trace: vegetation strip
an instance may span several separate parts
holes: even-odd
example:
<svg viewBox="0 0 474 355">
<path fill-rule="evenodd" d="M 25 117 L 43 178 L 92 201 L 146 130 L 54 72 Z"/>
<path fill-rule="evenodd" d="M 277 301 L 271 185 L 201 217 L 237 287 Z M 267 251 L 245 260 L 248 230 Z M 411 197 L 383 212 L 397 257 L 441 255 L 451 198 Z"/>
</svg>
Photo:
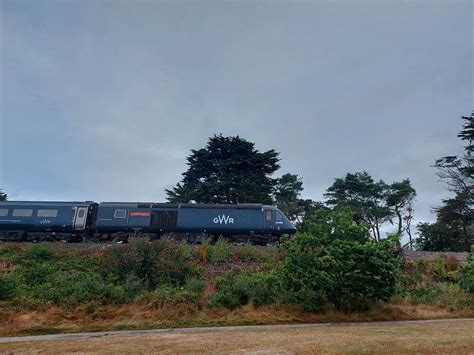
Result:
<svg viewBox="0 0 474 355">
<path fill-rule="evenodd" d="M 273 330 L 288 329 L 314 328 L 329 327 L 335 326 L 339 327 L 346 326 L 376 325 L 397 324 L 417 324 L 430 323 L 455 322 L 474 321 L 474 318 L 451 318 L 447 319 L 419 320 L 386 321 L 372 322 L 357 322 L 325 323 L 267 325 L 235 326 L 209 327 L 179 328 L 116 331 L 79 333 L 59 334 L 55 334 L 32 336 L 4 337 L 0 337 L 0 343 L 12 343 L 17 342 L 40 341 L 63 340 L 85 339 L 99 337 L 112 337 L 135 336 L 154 334 L 175 333 L 175 334 L 192 333 L 222 332 L 227 331 L 255 330 L 256 331 Z"/>
</svg>

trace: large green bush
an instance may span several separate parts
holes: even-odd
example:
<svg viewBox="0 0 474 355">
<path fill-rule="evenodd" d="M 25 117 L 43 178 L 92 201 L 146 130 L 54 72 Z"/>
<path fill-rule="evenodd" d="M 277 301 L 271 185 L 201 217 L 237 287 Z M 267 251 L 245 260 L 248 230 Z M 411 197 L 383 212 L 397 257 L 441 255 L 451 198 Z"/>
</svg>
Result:
<svg viewBox="0 0 474 355">
<path fill-rule="evenodd" d="M 308 233 L 298 234 L 292 242 L 287 245 L 288 252 L 284 266 L 284 271 L 286 286 L 295 296 L 295 300 L 304 304 L 309 309 L 314 310 L 321 309 L 326 302 L 332 304 L 337 308 L 347 311 L 368 309 L 373 302 L 380 300 L 386 301 L 395 293 L 400 263 L 397 250 L 398 238 L 392 237 L 378 243 L 372 242 L 369 238 L 368 227 L 363 224 L 357 224 L 352 221 L 352 214 L 348 211 L 337 212 L 331 211 L 323 211 L 318 215 L 314 217 L 319 223 L 309 224 Z"/>
<path fill-rule="evenodd" d="M 215 305 L 220 305 L 231 309 L 248 304 L 250 301 L 256 306 L 274 303 L 280 294 L 280 281 L 276 275 L 261 272 L 251 273 L 236 274 L 229 272 L 218 278 L 217 283 L 218 292 L 212 299 L 211 303 Z"/>
<path fill-rule="evenodd" d="M 132 275 L 141 280 L 145 283 L 147 288 L 151 290 L 164 285 L 174 286 L 173 287 L 184 284 L 187 278 L 195 276 L 198 271 L 193 265 L 187 246 L 170 239 L 161 239 L 151 243 L 145 240 L 137 239 L 126 248 L 120 247 L 115 247 L 108 251 L 101 261 L 101 269 L 104 274 L 118 282 Z"/>
<path fill-rule="evenodd" d="M 471 252 L 469 255 L 467 264 L 461 267 L 460 272 L 459 284 L 461 288 L 469 292 L 474 293 L 474 246 L 471 247 Z"/>
</svg>

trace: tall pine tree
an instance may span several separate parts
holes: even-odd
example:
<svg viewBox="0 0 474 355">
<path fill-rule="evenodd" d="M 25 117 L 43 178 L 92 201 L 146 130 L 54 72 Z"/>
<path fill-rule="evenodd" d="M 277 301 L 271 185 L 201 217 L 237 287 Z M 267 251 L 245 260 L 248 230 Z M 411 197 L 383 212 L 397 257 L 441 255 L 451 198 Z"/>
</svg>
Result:
<svg viewBox="0 0 474 355">
<path fill-rule="evenodd" d="M 196 150 L 192 150 L 187 159 L 188 170 L 183 173 L 183 179 L 175 187 L 166 190 L 167 198 L 170 202 L 186 202 L 193 200 L 199 203 L 272 203 L 271 195 L 276 181 L 271 177 L 274 172 L 279 169 L 279 160 L 278 153 L 273 150 L 261 152 L 256 149 L 254 144 L 238 136 L 232 136 L 226 137 L 221 134 L 209 138 L 206 147 Z"/>
</svg>

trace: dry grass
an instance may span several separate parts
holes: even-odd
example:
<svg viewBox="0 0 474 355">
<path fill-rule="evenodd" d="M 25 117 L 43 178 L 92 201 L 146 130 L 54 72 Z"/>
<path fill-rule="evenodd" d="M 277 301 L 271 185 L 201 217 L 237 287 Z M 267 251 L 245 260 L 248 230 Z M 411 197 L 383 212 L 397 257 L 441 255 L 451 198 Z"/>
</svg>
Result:
<svg viewBox="0 0 474 355">
<path fill-rule="evenodd" d="M 286 328 L 257 330 L 208 331 L 196 333 L 181 333 L 177 332 L 131 336 L 107 337 L 83 339 L 9 343 L 0 344 L 0 352 L 17 353 L 69 353 L 73 352 L 88 353 L 229 353 L 237 354 L 248 353 L 290 354 L 297 353 L 315 353 L 322 354 L 345 353 L 393 354 L 404 353 L 433 354 L 447 353 L 474 354 L 474 321 L 463 321 L 416 324 L 378 324 L 342 325 L 318 328 Z"/>
<path fill-rule="evenodd" d="M 102 306 L 94 309 L 84 306 L 72 310 L 56 307 L 34 310 L 0 310 L 0 336 L 57 333 L 135 329 L 228 325 L 273 324 L 370 321 L 449 318 L 474 317 L 474 311 L 450 312 L 439 307 L 423 305 L 379 305 L 368 312 L 347 314 L 331 310 L 323 314 L 306 312 L 301 306 L 291 305 L 280 305 L 264 306 L 256 308 L 250 305 L 231 311 L 226 309 L 199 307 L 192 305 L 181 305 L 156 308 L 145 305 L 134 304 L 117 307 L 113 306 Z"/>
</svg>

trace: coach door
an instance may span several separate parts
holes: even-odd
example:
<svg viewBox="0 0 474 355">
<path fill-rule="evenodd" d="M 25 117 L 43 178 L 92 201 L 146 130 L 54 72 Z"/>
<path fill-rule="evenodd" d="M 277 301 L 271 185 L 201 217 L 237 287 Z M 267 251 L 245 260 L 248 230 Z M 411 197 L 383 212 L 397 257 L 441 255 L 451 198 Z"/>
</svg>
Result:
<svg viewBox="0 0 474 355">
<path fill-rule="evenodd" d="M 87 214 L 88 207 L 78 207 L 76 210 L 74 221 L 74 229 L 77 230 L 84 230 L 86 226 Z"/>
<path fill-rule="evenodd" d="M 273 230 L 274 226 L 274 212 L 271 210 L 265 210 L 264 213 L 264 228 L 267 230 Z"/>
</svg>

